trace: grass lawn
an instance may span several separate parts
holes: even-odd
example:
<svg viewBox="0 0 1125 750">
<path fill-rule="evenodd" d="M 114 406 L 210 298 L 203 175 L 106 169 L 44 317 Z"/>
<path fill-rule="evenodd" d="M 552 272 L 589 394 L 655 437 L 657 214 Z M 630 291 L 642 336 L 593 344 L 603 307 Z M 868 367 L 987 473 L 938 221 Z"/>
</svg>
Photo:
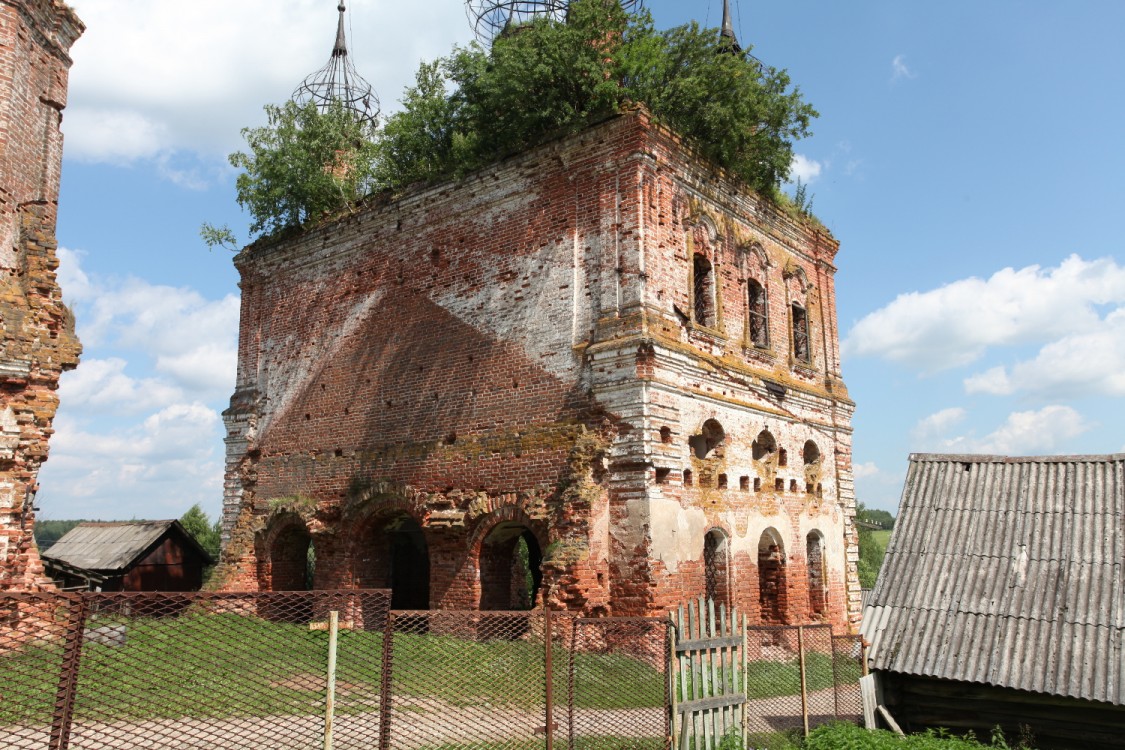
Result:
<svg viewBox="0 0 1125 750">
<path fill-rule="evenodd" d="M 885 553 L 892 531 L 890 530 L 876 530 L 871 532 L 871 536 L 879 548 L 881 553 Z"/>
<path fill-rule="evenodd" d="M 189 717 L 221 717 L 319 714 L 323 710 L 328 634 L 299 625 L 273 622 L 237 614 L 184 614 L 175 618 L 100 618 L 90 626 L 124 627 L 124 644 L 86 642 L 82 648 L 74 719 L 84 721 Z M 543 644 L 538 639 L 474 641 L 445 636 L 396 634 L 392 691 L 395 696 L 424 696 L 455 705 L 487 704 L 531 708 L 543 706 Z M 578 708 L 625 708 L 662 706 L 664 697 L 664 675 L 643 661 L 619 654 L 579 653 L 575 657 L 575 703 Z M 0 724 L 39 724 L 50 720 L 62 661 L 61 643 L 40 643 L 0 657 Z M 337 706 L 341 713 L 376 710 L 381 685 L 382 633 L 344 630 L 338 635 Z M 555 692 L 565 700 L 569 677 L 567 652 L 560 648 L 555 653 Z"/>
</svg>

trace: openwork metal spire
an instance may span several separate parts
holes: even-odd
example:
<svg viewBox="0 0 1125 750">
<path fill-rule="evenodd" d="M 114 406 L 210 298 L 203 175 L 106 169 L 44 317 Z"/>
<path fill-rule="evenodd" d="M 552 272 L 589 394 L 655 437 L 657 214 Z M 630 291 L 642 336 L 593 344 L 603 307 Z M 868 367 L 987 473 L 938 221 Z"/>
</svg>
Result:
<svg viewBox="0 0 1125 750">
<path fill-rule="evenodd" d="M 294 92 L 292 98 L 299 104 L 305 104 L 310 101 L 314 102 L 320 111 L 326 111 L 334 102 L 338 102 L 362 120 L 374 125 L 380 113 L 380 102 L 371 85 L 357 73 L 349 58 L 344 24 L 345 4 L 342 0 L 338 6 L 339 16 L 336 38 L 330 58 L 326 65 L 306 78 Z"/>
<path fill-rule="evenodd" d="M 541 17 L 551 18 L 559 21 L 565 21 L 569 0 L 467 0 L 466 5 L 467 16 L 478 40 L 487 45 L 503 33 Z M 643 0 L 620 0 L 623 7 L 628 11 L 643 7 Z"/>
<path fill-rule="evenodd" d="M 737 39 L 734 29 L 730 11 L 729 0 L 724 0 L 722 25 L 720 34 L 721 38 L 720 43 L 725 50 L 735 53 L 740 53 L 742 49 Z"/>
</svg>

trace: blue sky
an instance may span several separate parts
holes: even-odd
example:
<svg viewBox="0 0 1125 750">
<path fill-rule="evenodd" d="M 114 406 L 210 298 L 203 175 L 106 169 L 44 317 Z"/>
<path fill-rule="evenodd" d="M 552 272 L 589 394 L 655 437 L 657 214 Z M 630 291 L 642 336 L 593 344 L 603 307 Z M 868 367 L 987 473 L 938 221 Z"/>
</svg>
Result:
<svg viewBox="0 0 1125 750">
<path fill-rule="evenodd" d="M 842 242 L 836 278 L 846 381 L 857 404 L 854 453 L 859 500 L 894 511 L 910 451 L 1022 454 L 1125 452 L 1125 263 L 1116 219 L 1125 205 L 1125 49 L 1118 37 L 1125 24 L 1125 3 L 992 0 L 921 4 L 898 1 L 766 3 L 732 0 L 738 37 L 761 59 L 788 72 L 820 114 L 812 137 L 798 143 L 795 170 L 809 183 L 815 212 Z M 173 518 L 198 501 L 213 517 L 220 507 L 223 451 L 221 413 L 233 389 L 238 307 L 237 275 L 227 252 L 209 252 L 197 236 L 200 222 L 227 223 L 245 240 L 249 221 L 238 209 L 226 154 L 241 147 L 240 127 L 261 124 L 263 103 L 284 101 L 303 78 L 326 62 L 334 36 L 336 0 L 206 0 L 178 4 L 145 0 L 72 0 L 89 29 L 74 47 L 58 231 L 64 299 L 75 309 L 85 350 L 78 370 L 64 375 L 50 459 L 39 476 L 41 518 Z M 349 1 L 353 61 L 392 112 L 418 64 L 472 38 L 462 2 Z M 660 29 L 689 20 L 718 25 L 722 2 L 647 2 Z"/>
</svg>

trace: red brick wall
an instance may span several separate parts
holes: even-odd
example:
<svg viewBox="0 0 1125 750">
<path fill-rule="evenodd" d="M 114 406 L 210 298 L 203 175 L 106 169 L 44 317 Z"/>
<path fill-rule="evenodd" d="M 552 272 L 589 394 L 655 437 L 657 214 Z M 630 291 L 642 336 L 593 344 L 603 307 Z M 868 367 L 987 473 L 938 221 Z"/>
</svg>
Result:
<svg viewBox="0 0 1125 750">
<path fill-rule="evenodd" d="M 276 502 L 308 497 L 308 524 L 337 538 L 331 580 L 361 582 L 359 528 L 393 509 L 421 527 L 430 554 L 430 605 L 483 607 L 481 579 L 512 577 L 508 551 L 480 543 L 499 525 L 531 531 L 544 549 L 544 584 L 555 602 L 581 611 L 626 614 L 659 612 L 706 587 L 702 544 L 707 530 L 721 528 L 730 540 L 729 597 L 757 615 L 757 540 L 767 527 L 776 527 L 787 551 L 786 619 L 808 618 L 804 539 L 814 527 L 824 535 L 832 618 L 845 625 L 848 608 L 843 582 L 855 577 L 843 531 L 853 508 L 849 463 L 838 456 L 850 443 L 850 404 L 840 379 L 832 275 L 837 244 L 826 232 L 797 223 L 694 157 L 675 137 L 636 112 L 486 169 L 455 184 L 442 184 L 371 205 L 306 233 L 249 247 L 236 258 L 243 289 L 238 388 L 227 413 L 228 470 L 224 528 L 229 544 L 227 586 L 255 587 L 253 534 L 267 534 Z M 771 348 L 747 343 L 746 280 L 758 277 L 769 292 Z M 707 256 L 716 282 L 708 326 L 692 322 L 692 256 Z M 789 308 L 795 300 L 809 311 L 811 359 L 805 364 L 791 357 Z M 751 462 L 749 444 L 768 427 L 791 457 L 787 468 Z M 694 457 L 688 441 L 708 418 L 720 421 L 727 433 L 715 456 Z M 823 459 L 807 468 L 800 459 L 805 441 L 815 440 Z M 685 468 L 700 478 L 693 489 L 679 485 Z M 781 399 L 768 393 L 767 382 L 785 389 Z M 754 494 L 752 480 L 766 477 L 765 489 Z"/>
<path fill-rule="evenodd" d="M 55 392 L 61 371 L 75 367 L 80 349 L 70 313 L 63 304 L 55 273 L 57 266 L 55 231 L 62 142 L 59 125 L 66 98 L 69 47 L 83 30 L 82 24 L 63 3 L 50 0 L 0 0 L 0 590 L 48 587 L 32 536 L 35 514 L 32 506 L 39 468 L 47 456 L 47 443 L 58 400 Z"/>
</svg>

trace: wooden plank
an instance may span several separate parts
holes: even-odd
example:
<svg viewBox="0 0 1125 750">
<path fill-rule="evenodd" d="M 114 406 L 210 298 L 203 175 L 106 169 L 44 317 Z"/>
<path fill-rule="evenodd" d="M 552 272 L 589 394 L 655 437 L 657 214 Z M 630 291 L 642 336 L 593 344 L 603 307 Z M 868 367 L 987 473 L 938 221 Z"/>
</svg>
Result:
<svg viewBox="0 0 1125 750">
<path fill-rule="evenodd" d="M 680 641 L 677 645 L 678 652 L 693 651 L 705 651 L 711 649 L 737 647 L 741 645 L 741 636 L 735 636 L 718 636 L 711 638 L 700 638 L 688 641 Z"/>
<path fill-rule="evenodd" d="M 717 696 L 680 703 L 677 710 L 682 714 L 697 711 L 702 711 L 730 706 L 742 706 L 746 701 L 745 695 L 726 695 L 724 696 Z"/>
<path fill-rule="evenodd" d="M 901 736 L 904 736 L 904 733 L 884 706 L 879 705 L 875 708 L 879 714 L 888 725 L 892 731 Z"/>
<path fill-rule="evenodd" d="M 875 683 L 873 675 L 868 674 L 860 677 L 859 682 L 863 707 L 864 727 L 869 730 L 877 728 L 875 717 L 876 695 Z"/>
</svg>

